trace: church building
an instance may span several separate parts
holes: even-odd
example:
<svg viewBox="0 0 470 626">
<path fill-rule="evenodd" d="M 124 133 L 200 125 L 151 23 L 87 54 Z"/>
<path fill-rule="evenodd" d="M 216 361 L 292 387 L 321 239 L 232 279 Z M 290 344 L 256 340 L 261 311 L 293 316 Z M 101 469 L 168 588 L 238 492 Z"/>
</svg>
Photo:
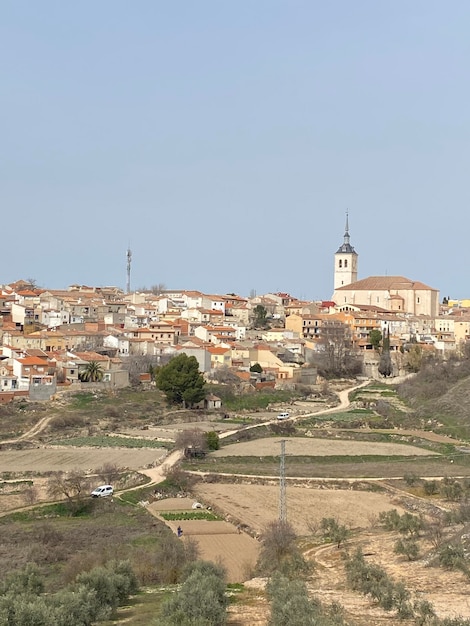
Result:
<svg viewBox="0 0 470 626">
<path fill-rule="evenodd" d="M 343 243 L 334 255 L 334 291 L 332 299 L 338 307 L 349 305 L 356 307 L 373 307 L 396 313 L 401 312 L 412 315 L 437 317 L 439 313 L 439 291 L 430 287 L 419 281 L 415 281 L 402 276 L 373 276 L 358 280 L 358 254 L 350 243 L 349 225 L 347 214 L 345 231 Z"/>
</svg>

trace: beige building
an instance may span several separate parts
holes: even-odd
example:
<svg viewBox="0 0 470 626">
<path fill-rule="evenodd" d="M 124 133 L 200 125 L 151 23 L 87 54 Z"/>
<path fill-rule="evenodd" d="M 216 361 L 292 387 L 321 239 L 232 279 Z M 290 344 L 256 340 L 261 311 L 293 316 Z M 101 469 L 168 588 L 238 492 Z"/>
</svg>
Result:
<svg viewBox="0 0 470 626">
<path fill-rule="evenodd" d="M 341 306 L 345 304 L 375 306 L 388 311 L 437 317 L 439 313 L 439 291 L 428 286 L 423 283 L 400 276 L 372 276 L 339 288 L 335 290 L 332 298 L 337 305 Z"/>
<path fill-rule="evenodd" d="M 417 316 L 423 316 L 439 317 L 439 291 L 430 287 L 419 281 L 414 281 L 402 276 L 373 276 L 357 281 L 358 271 L 358 255 L 350 243 L 349 226 L 347 217 L 343 243 L 335 254 L 334 291 L 332 298 L 338 308 L 347 304 L 378 307 L 390 312 L 405 313 Z"/>
</svg>

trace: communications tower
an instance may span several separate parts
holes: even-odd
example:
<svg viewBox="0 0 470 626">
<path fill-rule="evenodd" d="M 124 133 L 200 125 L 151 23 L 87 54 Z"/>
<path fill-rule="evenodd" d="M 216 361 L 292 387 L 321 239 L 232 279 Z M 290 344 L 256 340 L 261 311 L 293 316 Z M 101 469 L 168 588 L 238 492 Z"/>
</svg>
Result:
<svg viewBox="0 0 470 626">
<path fill-rule="evenodd" d="M 129 295 L 131 288 L 131 268 L 132 252 L 130 248 L 131 247 L 128 247 L 126 255 L 127 259 L 127 274 L 126 293 L 128 293 Z"/>
</svg>

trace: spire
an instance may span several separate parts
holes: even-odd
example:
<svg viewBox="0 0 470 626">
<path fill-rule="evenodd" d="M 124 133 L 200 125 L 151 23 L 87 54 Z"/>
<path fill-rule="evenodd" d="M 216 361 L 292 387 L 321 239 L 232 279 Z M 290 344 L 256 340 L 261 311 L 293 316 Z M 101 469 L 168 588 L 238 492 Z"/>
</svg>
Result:
<svg viewBox="0 0 470 626">
<path fill-rule="evenodd" d="M 344 240 L 342 245 L 338 249 L 337 253 L 350 253 L 357 254 L 353 247 L 352 247 L 350 243 L 349 224 L 349 218 L 348 211 L 346 211 L 346 223 L 345 227 Z"/>
<path fill-rule="evenodd" d="M 349 246 L 350 244 L 349 226 L 348 217 L 348 211 L 346 211 L 346 222 L 344 238 L 344 245 Z"/>
</svg>

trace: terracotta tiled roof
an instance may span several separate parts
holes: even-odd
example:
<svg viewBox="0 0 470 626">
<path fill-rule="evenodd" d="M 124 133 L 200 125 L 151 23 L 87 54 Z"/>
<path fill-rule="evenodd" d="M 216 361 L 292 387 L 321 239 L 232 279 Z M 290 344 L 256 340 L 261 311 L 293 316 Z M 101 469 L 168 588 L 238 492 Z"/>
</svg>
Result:
<svg viewBox="0 0 470 626">
<path fill-rule="evenodd" d="M 214 355 L 221 354 L 219 355 L 224 354 L 228 352 L 230 352 L 230 348 L 224 348 L 216 346 L 212 346 L 207 348 L 207 351 Z"/>
<path fill-rule="evenodd" d="M 79 358 L 85 361 L 104 361 L 108 362 L 109 361 L 109 357 L 100 354 L 92 351 L 87 351 L 85 352 L 74 352 L 73 354 Z"/>
<path fill-rule="evenodd" d="M 46 364 L 44 360 L 40 358 L 36 357 L 24 357 L 26 358 L 21 358 L 17 359 L 17 361 L 24 365 L 35 366 L 43 366 Z"/>
<path fill-rule="evenodd" d="M 337 291 L 366 290 L 374 291 L 381 290 L 402 290 L 406 289 L 421 290 L 436 290 L 419 281 L 414 281 L 402 276 L 372 276 L 338 288 Z"/>
</svg>

